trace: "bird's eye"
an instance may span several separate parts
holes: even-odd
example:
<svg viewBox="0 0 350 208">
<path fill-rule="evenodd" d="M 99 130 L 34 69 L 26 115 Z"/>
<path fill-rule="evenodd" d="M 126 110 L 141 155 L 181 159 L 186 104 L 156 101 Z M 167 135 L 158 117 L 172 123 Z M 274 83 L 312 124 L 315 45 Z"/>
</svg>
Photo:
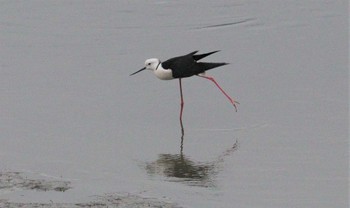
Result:
<svg viewBox="0 0 350 208">
<path fill-rule="evenodd" d="M 146 65 L 151 65 L 151 63 L 149 63 Z"/>
</svg>

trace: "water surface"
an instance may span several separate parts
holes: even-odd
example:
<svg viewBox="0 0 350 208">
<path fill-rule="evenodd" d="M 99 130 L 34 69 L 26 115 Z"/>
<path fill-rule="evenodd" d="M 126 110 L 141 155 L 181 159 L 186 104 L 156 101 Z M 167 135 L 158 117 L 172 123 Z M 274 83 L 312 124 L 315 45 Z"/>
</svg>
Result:
<svg viewBox="0 0 350 208">
<path fill-rule="evenodd" d="M 117 1 L 3 1 L 0 10 L 0 88 L 1 92 L 0 113 L 0 173 L 12 175 L 15 171 L 21 178 L 50 183 L 60 181 L 70 187 L 63 191 L 51 190 L 45 191 L 28 189 L 24 179 L 21 186 L 0 186 L 0 200 L 6 200 L 16 206 L 28 203 L 42 203 L 44 207 L 54 203 L 67 203 L 63 206 L 72 206 L 77 203 L 90 203 L 100 196 L 104 199 L 130 199 L 132 203 L 143 201 L 156 206 L 195 207 L 348 207 L 348 97 L 348 6 L 346 1 L 280 1 L 276 0 L 258 1 L 222 1 L 213 2 L 193 1 L 151 1 L 143 2 Z M 185 105 L 183 117 L 184 135 L 182 135 L 179 120 L 180 101 L 178 81 L 159 81 L 148 71 L 129 77 L 129 74 L 141 68 L 146 58 L 156 57 L 163 60 L 194 51 L 206 52 L 217 50 L 221 52 L 206 58 L 207 61 L 228 62 L 232 64 L 209 71 L 229 94 L 241 103 L 236 113 L 229 102 L 211 82 L 197 77 L 183 79 Z M 151 204 L 149 198 L 156 199 Z"/>
</svg>

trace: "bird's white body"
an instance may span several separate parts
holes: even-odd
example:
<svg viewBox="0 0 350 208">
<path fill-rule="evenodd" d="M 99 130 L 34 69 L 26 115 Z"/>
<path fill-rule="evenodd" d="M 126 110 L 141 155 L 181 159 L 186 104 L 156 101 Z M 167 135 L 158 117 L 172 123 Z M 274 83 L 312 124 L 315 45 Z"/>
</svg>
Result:
<svg viewBox="0 0 350 208">
<path fill-rule="evenodd" d="M 152 59 L 147 59 L 145 62 L 145 68 L 152 71 L 156 76 L 158 78 L 162 80 L 169 80 L 174 79 L 171 69 L 165 69 L 163 68 L 160 60 L 156 58 L 150 58 Z"/>
</svg>

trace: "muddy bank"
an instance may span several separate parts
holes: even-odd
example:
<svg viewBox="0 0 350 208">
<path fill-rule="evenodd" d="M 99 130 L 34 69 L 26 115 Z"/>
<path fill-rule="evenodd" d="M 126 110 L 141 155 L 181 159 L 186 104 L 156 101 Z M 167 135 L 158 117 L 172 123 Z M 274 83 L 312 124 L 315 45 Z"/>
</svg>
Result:
<svg viewBox="0 0 350 208">
<path fill-rule="evenodd" d="M 68 181 L 64 181 L 52 180 L 52 181 L 41 179 L 31 179 L 22 175 L 20 172 L 0 172 L 0 190 L 12 191 L 20 189 L 26 190 L 47 191 L 62 191 L 62 192 L 66 191 L 71 188 L 70 186 L 70 182 Z"/>
<path fill-rule="evenodd" d="M 161 207 L 168 208 L 179 208 L 179 206 L 170 202 L 162 201 L 157 199 L 144 197 L 142 196 L 124 193 L 111 193 L 107 194 L 102 194 L 98 196 L 92 196 L 91 201 L 82 203 L 78 202 L 74 203 L 38 203 L 32 202 L 28 203 L 18 202 L 13 202 L 0 196 L 0 207 L 3 208 L 77 208 L 86 207 L 95 208 L 110 207 L 125 208 L 129 207 L 138 208 L 157 208 Z M 26 190 L 42 192 L 43 191 L 54 191 L 65 192 L 72 188 L 70 181 L 51 180 L 28 178 L 28 177 L 19 172 L 0 172 L 0 193 L 13 192 L 20 190 Z"/>
<path fill-rule="evenodd" d="M 22 203 L 10 202 L 6 200 L 0 200 L 0 207 L 5 208 L 80 208 L 84 207 L 97 208 L 106 208 L 104 207 L 113 208 L 113 207 L 120 208 L 177 208 L 181 208 L 174 204 L 168 202 L 160 201 L 156 199 L 148 198 L 144 198 L 140 196 L 132 195 L 127 195 L 123 196 L 116 194 L 107 194 L 105 195 L 92 197 L 94 198 L 91 202 L 81 203 Z"/>
</svg>

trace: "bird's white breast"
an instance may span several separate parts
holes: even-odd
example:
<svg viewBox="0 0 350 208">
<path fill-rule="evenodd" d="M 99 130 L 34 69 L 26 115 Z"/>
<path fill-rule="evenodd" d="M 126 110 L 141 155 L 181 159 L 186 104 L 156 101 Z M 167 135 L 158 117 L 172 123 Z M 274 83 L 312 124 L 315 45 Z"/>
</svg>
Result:
<svg viewBox="0 0 350 208">
<path fill-rule="evenodd" d="M 166 69 L 162 68 L 161 63 L 155 71 L 154 69 L 154 75 L 155 73 L 156 77 L 162 80 L 169 80 L 174 79 L 173 75 L 172 74 L 172 70 L 168 69 Z"/>
</svg>

